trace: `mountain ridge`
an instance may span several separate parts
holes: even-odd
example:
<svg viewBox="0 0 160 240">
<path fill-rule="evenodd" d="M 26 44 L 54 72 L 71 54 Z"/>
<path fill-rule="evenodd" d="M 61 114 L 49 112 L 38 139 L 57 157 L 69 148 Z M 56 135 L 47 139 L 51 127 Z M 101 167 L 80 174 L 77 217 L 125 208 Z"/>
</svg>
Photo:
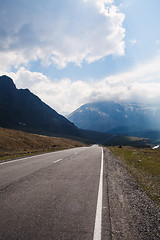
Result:
<svg viewBox="0 0 160 240">
<path fill-rule="evenodd" d="M 73 136 L 81 136 L 79 130 L 76 126 L 63 116 L 59 114 L 53 109 L 43 102 L 42 103 L 41 99 L 32 93 L 27 89 L 17 89 L 16 86 L 11 78 L 5 75 L 0 77 L 0 127 L 11 128 L 15 129 L 38 133 L 43 133 L 49 135 Z"/>
<path fill-rule="evenodd" d="M 123 130 L 124 131 L 132 130 L 133 131 L 139 129 L 143 130 L 148 129 L 154 129 L 160 127 L 159 119 L 160 119 L 160 107 L 143 106 L 136 103 L 118 103 L 111 101 L 99 101 L 101 102 L 96 102 L 85 104 L 73 112 L 68 116 L 68 119 L 73 122 L 76 126 L 80 128 L 94 131 L 107 132 L 112 132 L 112 129 L 114 134 L 119 133 Z M 119 130 L 120 131 L 116 131 L 116 129 Z"/>
</svg>

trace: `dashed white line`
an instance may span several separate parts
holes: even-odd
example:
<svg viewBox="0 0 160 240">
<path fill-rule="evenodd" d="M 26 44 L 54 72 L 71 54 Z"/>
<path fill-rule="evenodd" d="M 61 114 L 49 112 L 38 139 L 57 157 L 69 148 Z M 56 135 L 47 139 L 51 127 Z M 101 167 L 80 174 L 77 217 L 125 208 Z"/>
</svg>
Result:
<svg viewBox="0 0 160 240">
<path fill-rule="evenodd" d="M 41 155 L 34 155 L 36 156 L 32 156 L 25 158 L 14 160 L 4 162 L 0 163 L 0 165 L 8 164 L 11 163 L 23 161 L 28 159 L 35 158 L 39 157 Z M 53 162 L 56 163 L 62 160 L 63 159 L 59 159 L 55 161 Z M 45 155 L 45 154 L 44 153 L 44 155 Z"/>
<path fill-rule="evenodd" d="M 62 161 L 62 159 L 59 159 L 55 161 L 53 162 L 56 163 Z"/>
<path fill-rule="evenodd" d="M 102 206 L 103 190 L 103 157 L 104 159 L 103 154 L 103 149 L 102 147 L 101 163 L 100 177 L 99 181 L 99 185 L 98 196 L 97 203 L 96 214 L 94 230 L 93 240 L 101 240 L 102 224 Z"/>
</svg>

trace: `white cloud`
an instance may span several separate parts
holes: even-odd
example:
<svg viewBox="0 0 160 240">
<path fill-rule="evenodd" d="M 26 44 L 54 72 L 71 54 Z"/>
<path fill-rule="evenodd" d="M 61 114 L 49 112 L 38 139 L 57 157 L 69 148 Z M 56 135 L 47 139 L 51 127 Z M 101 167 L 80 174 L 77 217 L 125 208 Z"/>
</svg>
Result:
<svg viewBox="0 0 160 240">
<path fill-rule="evenodd" d="M 9 71 L 10 67 L 13 66 L 17 69 L 20 64 L 25 64 L 27 63 L 27 59 L 24 58 L 23 54 L 19 53 L 21 52 L 11 51 L 8 51 L 4 52 L 0 52 L 0 71 L 3 73 L 7 71 Z"/>
<path fill-rule="evenodd" d="M 18 69 L 20 70 L 16 73 L 10 73 L 9 75 L 14 79 L 16 84 L 18 88 L 28 88 L 37 95 L 45 102 L 53 108 L 59 112 L 63 114 L 72 112 L 81 105 L 89 102 L 103 100 L 126 101 L 133 102 L 137 102 L 160 103 L 160 54 L 150 61 L 150 62 L 142 64 L 127 72 L 121 73 L 122 74 L 113 75 L 95 82 L 96 81 L 85 82 L 78 80 L 74 82 L 67 78 L 62 79 L 58 80 L 49 79 L 41 73 L 27 71 L 25 68 Z"/>
<path fill-rule="evenodd" d="M 8 75 L 14 80 L 17 87 L 18 88 L 23 88 L 23 89 L 27 88 L 31 90 L 32 91 L 35 85 L 36 85 L 40 83 L 47 84 L 49 81 L 47 77 L 41 73 L 37 72 L 31 72 L 23 67 L 21 67 L 16 73 L 10 72 Z"/>
<path fill-rule="evenodd" d="M 107 15 L 108 13 L 109 8 L 108 5 L 113 4 L 114 0 L 82 0 L 85 2 L 91 2 L 93 5 L 93 3 L 97 6 L 101 13 Z"/>
<path fill-rule="evenodd" d="M 56 110 L 64 114 L 76 109 L 79 104 L 83 103 L 84 99 L 86 99 L 86 96 L 90 95 L 92 90 L 88 84 L 82 81 L 80 81 L 72 82 L 70 79 L 66 78 L 59 80 L 51 80 L 42 74 L 37 72 L 31 72 L 22 67 L 15 73 L 11 72 L 6 75 L 8 75 L 13 79 L 18 89 L 19 88 L 29 88 L 31 92 L 32 92 L 41 98 L 43 101 Z"/>
<path fill-rule="evenodd" d="M 124 14 L 120 13 L 117 7 L 114 6 L 112 0 L 76 0 L 65 1 L 55 0 L 54 1 L 48 0 L 47 2 L 42 0 L 29 1 L 15 0 L 17 1 L 8 0 L 1 2 L 0 15 L 0 54 L 5 56 L 3 58 L 4 61 L 0 61 L 0 68 L 7 68 L 9 66 L 17 66 L 28 62 L 32 60 L 41 59 L 43 65 L 50 65 L 52 62 L 59 67 L 65 67 L 67 63 L 72 62 L 79 65 L 84 61 L 93 62 L 111 54 L 116 55 L 124 55 L 124 43 L 125 31 L 122 26 L 124 18 Z"/>
</svg>

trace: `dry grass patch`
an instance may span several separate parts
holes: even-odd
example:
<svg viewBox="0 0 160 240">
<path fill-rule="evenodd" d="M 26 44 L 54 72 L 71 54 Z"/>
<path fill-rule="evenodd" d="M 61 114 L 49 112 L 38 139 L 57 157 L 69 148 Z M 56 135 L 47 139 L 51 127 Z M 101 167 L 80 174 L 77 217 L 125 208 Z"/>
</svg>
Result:
<svg viewBox="0 0 160 240">
<path fill-rule="evenodd" d="M 148 193 L 149 197 L 155 201 L 160 205 L 160 150 L 155 150 L 148 148 L 142 148 L 124 147 L 120 148 L 116 147 L 110 147 L 110 150 L 125 163 L 125 165 L 127 168 L 141 185 L 144 190 Z M 139 153 L 139 157 L 140 161 L 138 162 L 137 156 L 137 152 Z"/>
<path fill-rule="evenodd" d="M 45 152 L 50 151 L 54 151 L 58 150 L 71 148 L 76 147 L 81 147 L 86 145 L 80 142 L 68 139 L 62 138 L 44 136 L 42 135 L 32 134 L 20 131 L 12 130 L 8 129 L 0 128 L 0 160 L 3 160 L 8 158 L 12 158 L 24 155 L 29 155 L 31 154 Z"/>
</svg>

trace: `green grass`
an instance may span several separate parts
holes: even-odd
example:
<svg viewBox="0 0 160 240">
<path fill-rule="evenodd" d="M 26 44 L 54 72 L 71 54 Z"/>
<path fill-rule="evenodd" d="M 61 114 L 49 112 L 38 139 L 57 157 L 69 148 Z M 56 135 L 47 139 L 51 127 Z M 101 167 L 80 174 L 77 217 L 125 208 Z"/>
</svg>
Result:
<svg viewBox="0 0 160 240">
<path fill-rule="evenodd" d="M 33 154 L 37 154 L 45 152 L 55 151 L 77 147 L 81 147 L 86 145 L 85 144 L 78 141 L 73 140 L 69 139 L 54 137 L 50 137 L 42 135 L 32 134 L 21 131 L 19 131 L 8 129 L 0 128 L 0 160 L 12 159 L 15 158 L 33 155 Z"/>
<path fill-rule="evenodd" d="M 149 139 L 136 137 L 129 136 L 117 135 L 112 135 L 114 136 L 110 138 L 107 142 L 102 145 L 107 146 L 126 146 L 139 147 L 143 148 L 144 147 L 149 147 L 150 145 Z"/>
<path fill-rule="evenodd" d="M 127 169 L 136 179 L 138 182 L 147 193 L 150 198 L 160 205 L 160 150 L 155 150 L 147 148 L 138 148 L 128 147 L 126 146 L 121 148 L 115 147 L 110 147 L 110 150 L 118 157 L 124 162 Z M 139 156 L 140 162 L 137 161 L 137 152 L 139 152 Z"/>
</svg>

